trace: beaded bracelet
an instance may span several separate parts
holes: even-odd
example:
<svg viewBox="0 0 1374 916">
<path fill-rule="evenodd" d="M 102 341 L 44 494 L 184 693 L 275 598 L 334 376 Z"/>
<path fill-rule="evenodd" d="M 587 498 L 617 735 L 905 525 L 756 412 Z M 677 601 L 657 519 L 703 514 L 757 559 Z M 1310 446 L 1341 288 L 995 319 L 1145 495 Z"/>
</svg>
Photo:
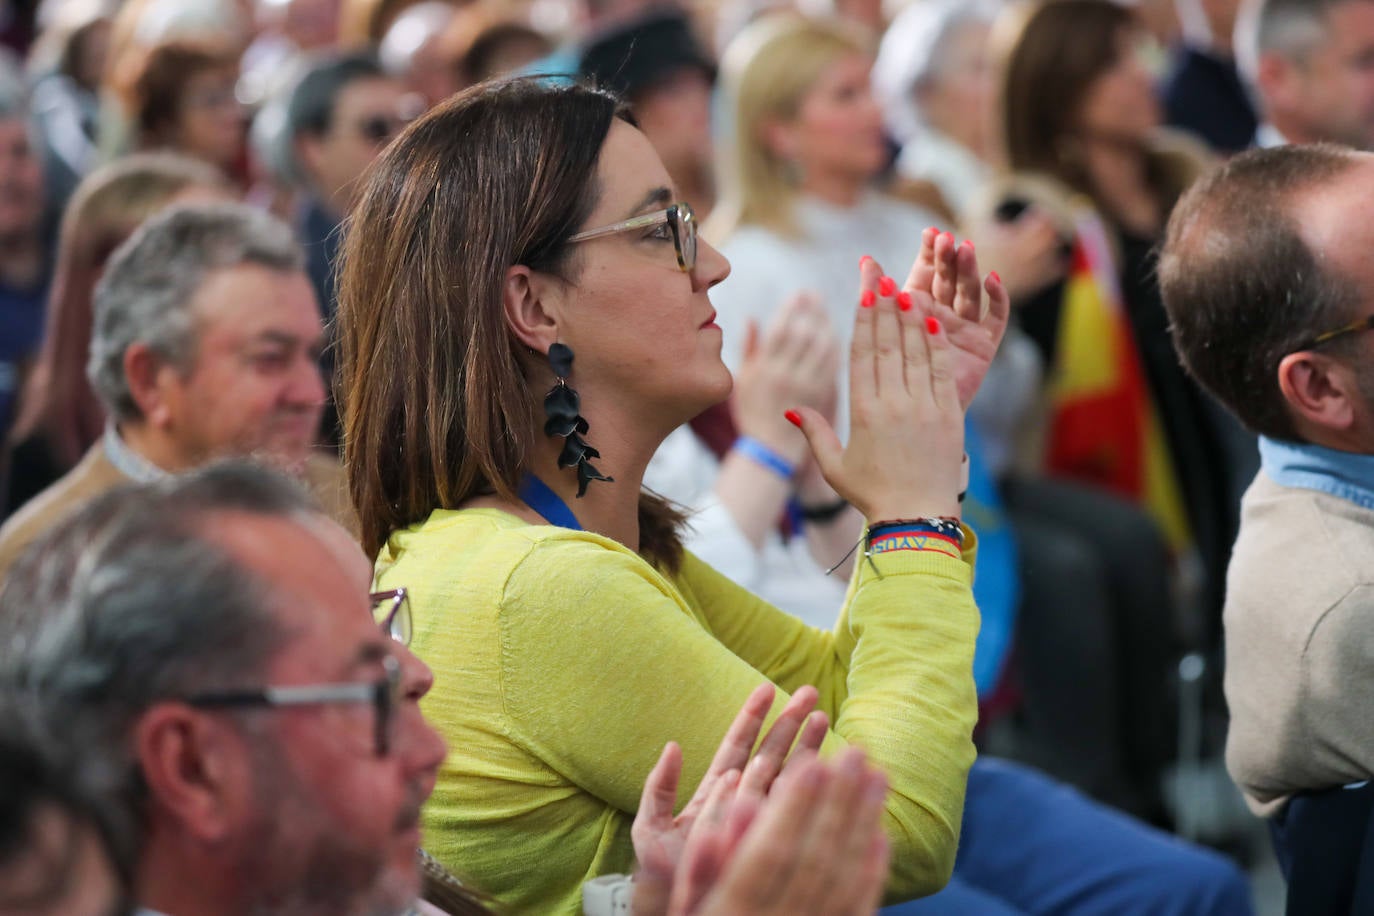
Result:
<svg viewBox="0 0 1374 916">
<path fill-rule="evenodd" d="M 784 480 L 790 483 L 795 473 L 795 465 L 758 440 L 748 436 L 741 436 L 734 441 L 733 448 L 753 461 L 773 472 Z"/>
</svg>

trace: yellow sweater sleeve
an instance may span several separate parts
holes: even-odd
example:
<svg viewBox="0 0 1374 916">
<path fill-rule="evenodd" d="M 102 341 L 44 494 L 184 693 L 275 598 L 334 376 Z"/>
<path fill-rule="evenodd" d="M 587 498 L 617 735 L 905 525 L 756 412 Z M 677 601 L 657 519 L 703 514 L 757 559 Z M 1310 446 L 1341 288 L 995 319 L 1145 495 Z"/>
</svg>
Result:
<svg viewBox="0 0 1374 916">
<path fill-rule="evenodd" d="M 850 742 L 861 745 L 891 780 L 886 825 L 894 845 L 889 891 L 894 899 L 930 894 L 946 884 L 953 866 L 977 712 L 971 660 L 978 623 L 971 593 L 971 552 L 961 560 L 935 553 L 893 552 L 862 563 L 837 632 L 826 635 L 799 625 L 690 557 L 674 584 L 636 555 L 593 536 L 572 534 L 542 538 L 506 578 L 499 602 L 500 686 L 511 740 L 588 792 L 626 813 L 636 809 L 644 777 L 669 739 L 684 748 L 683 800 L 694 790 L 732 718 L 752 689 L 767 676 L 787 690 L 808 682 L 821 688 L 834 725 L 825 745 L 829 753 Z M 774 716 L 788 698 L 783 692 L 775 701 Z"/>
</svg>

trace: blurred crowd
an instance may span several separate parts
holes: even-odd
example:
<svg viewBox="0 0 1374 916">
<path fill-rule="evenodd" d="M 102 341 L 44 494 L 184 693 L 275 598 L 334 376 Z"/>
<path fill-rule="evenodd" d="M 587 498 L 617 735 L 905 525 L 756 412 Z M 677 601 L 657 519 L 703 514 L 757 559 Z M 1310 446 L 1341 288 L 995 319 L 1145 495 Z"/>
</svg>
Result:
<svg viewBox="0 0 1374 916">
<path fill-rule="evenodd" d="M 486 747 L 481 776 L 549 791 L 553 772 L 515 773 L 492 735 L 542 755 L 541 739 L 472 725 L 445 684 L 499 675 L 462 661 L 420 622 L 435 606 L 387 566 L 419 551 L 398 534 L 422 485 L 369 489 L 369 415 L 403 467 L 436 469 L 435 506 L 452 510 L 489 467 L 442 482 L 464 449 L 499 451 L 492 441 L 442 432 L 441 415 L 512 397 L 506 376 L 463 365 L 462 391 L 420 403 L 451 361 L 433 355 L 434 340 L 528 340 L 426 308 L 398 272 L 411 248 L 446 251 L 420 272 L 427 291 L 442 290 L 454 265 L 479 264 L 486 241 L 439 228 L 457 205 L 445 181 L 502 189 L 502 166 L 461 144 L 481 131 L 521 169 L 526 146 L 515 124 L 458 115 L 493 82 L 604 89 L 622 100 L 674 189 L 665 223 L 684 271 L 716 251 L 730 262 L 710 293 L 733 393 L 667 434 L 644 468 L 644 486 L 687 513 L 684 546 L 724 576 L 820 632 L 863 590 L 865 515 L 793 427 L 814 414 L 849 439 L 861 256 L 938 303 L 982 302 L 975 325 L 1005 296 L 1011 315 L 982 355 L 986 375 L 964 387 L 962 520 L 977 537 L 976 729 L 952 895 L 911 913 L 1250 913 L 1249 891 L 1234 861 L 1171 837 L 1195 812 L 1178 773 L 1223 757 L 1254 811 L 1271 818 L 1294 793 L 1358 781 L 1372 762 L 1336 740 L 1333 770 L 1300 777 L 1269 746 L 1327 748 L 1321 727 L 1284 731 L 1313 696 L 1350 701 L 1336 675 L 1286 692 L 1277 686 L 1302 666 L 1275 636 L 1236 624 L 1239 565 L 1257 576 L 1298 556 L 1255 557 L 1247 490 L 1283 440 L 1374 453 L 1359 435 L 1330 444 L 1315 433 L 1337 382 L 1279 361 L 1290 352 L 1265 337 L 1267 274 L 1235 275 L 1237 308 L 1189 329 L 1177 310 L 1224 295 L 1196 280 L 1223 243 L 1170 219 L 1200 184 L 1220 196 L 1258 149 L 1316 144 L 1374 151 L 1374 3 L 1364 0 L 194 0 L 8 0 L 0 11 L 0 626 L 7 683 L 102 700 L 61 716 L 0 696 L 0 913 L 248 913 L 248 882 L 282 913 L 566 912 L 572 894 L 526 878 L 546 866 L 586 882 L 631 866 L 613 853 L 629 833 L 609 817 L 565 834 L 538 814 L 566 797 L 505 795 L 477 814 L 440 762 Z M 648 901 L 655 815 L 670 847 L 678 766 L 695 786 L 708 762 L 664 755 L 637 810 L 635 913 L 873 912 L 888 854 L 864 856 L 882 810 L 863 800 L 903 781 L 846 755 L 757 780 L 760 811 L 735 856 L 724 825 L 661 868 L 663 906 Z M 346 702 L 376 717 L 375 747 L 339 749 L 304 725 L 287 740 L 240 753 L 190 712 L 149 713 L 168 694 L 202 707 Z M 1301 181 L 1341 170 L 1320 156 L 1253 173 L 1254 222 Z M 1279 371 L 1277 390 L 1317 426 L 1284 427 L 1241 405 Z M 1363 298 L 1318 288 L 1307 320 L 1345 329 Z M 1265 241 L 1278 288 L 1324 259 Z M 1055 865 L 1009 848 L 997 825 L 1004 819 L 1056 854 Z M 761 746 L 809 742 L 803 700 Z M 234 671 L 267 671 L 292 688 L 243 691 Z M 374 328 L 347 316 L 360 296 L 384 304 Z M 584 899 L 593 908 L 632 892 L 592 880 Z M 772 695 L 740 713 L 753 746 Z M 432 178 L 432 194 L 384 196 L 418 173 Z M 273 655 L 284 632 L 309 632 L 310 649 Z M 258 468 L 216 462 L 251 457 L 305 486 L 301 492 Z M 909 701 L 942 696 L 939 680 L 908 683 Z M 1319 720 L 1368 737 L 1368 724 L 1333 712 Z M 889 904 L 943 887 L 891 884 Z M 566 868 L 557 851 L 582 844 L 597 854 Z M 425 152 L 452 109 L 452 146 Z M 688 810 L 721 808 L 707 779 Z M 494 217 L 477 229 L 499 241 L 517 229 Z M 352 608 L 366 596 L 389 644 Z M 1349 415 L 1374 424 L 1374 387 Z M 544 832 L 549 846 L 515 847 L 519 830 Z M 381 681 L 352 677 L 385 656 Z M 1228 736 L 1228 705 L 1249 717 Z M 424 902 L 411 886 L 419 846 Z M 1232 631 L 1255 653 L 1237 663 Z"/>
</svg>

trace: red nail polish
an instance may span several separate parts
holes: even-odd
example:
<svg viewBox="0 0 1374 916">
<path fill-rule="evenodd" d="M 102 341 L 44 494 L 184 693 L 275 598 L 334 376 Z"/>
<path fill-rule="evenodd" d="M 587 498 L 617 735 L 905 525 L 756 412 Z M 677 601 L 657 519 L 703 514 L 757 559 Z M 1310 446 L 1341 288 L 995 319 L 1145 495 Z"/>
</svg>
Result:
<svg viewBox="0 0 1374 916">
<path fill-rule="evenodd" d="M 996 271 L 992 271 L 989 275 L 991 279 L 999 285 L 1003 284 L 1000 277 Z"/>
<path fill-rule="evenodd" d="M 865 289 L 862 293 L 860 303 L 862 307 L 867 308 L 873 307 L 876 301 L 876 294 L 870 289 Z"/>
<path fill-rule="evenodd" d="M 897 286 L 894 280 L 890 277 L 885 276 L 880 279 L 879 286 L 879 291 L 882 296 L 887 297 L 893 296 L 897 290 Z"/>
<path fill-rule="evenodd" d="M 974 251 L 974 245 L 972 241 L 966 239 L 963 243 L 970 251 Z"/>
<path fill-rule="evenodd" d="M 801 416 L 797 411 L 789 409 L 784 414 L 785 418 L 792 424 L 800 429 L 802 426 L 802 420 Z"/>
<path fill-rule="evenodd" d="M 940 332 L 940 323 L 937 318 L 930 316 L 926 317 L 926 327 L 929 334 L 936 335 Z"/>
<path fill-rule="evenodd" d="M 872 260 L 871 256 L 867 255 L 863 255 L 860 260 L 859 264 L 861 268 L 868 262 Z"/>
<path fill-rule="evenodd" d="M 902 291 L 897 297 L 897 302 L 901 311 L 909 311 L 912 307 L 912 299 L 909 293 Z"/>
<path fill-rule="evenodd" d="M 952 243 L 954 242 L 954 235 L 950 232 L 946 232 L 942 234 Z"/>
</svg>

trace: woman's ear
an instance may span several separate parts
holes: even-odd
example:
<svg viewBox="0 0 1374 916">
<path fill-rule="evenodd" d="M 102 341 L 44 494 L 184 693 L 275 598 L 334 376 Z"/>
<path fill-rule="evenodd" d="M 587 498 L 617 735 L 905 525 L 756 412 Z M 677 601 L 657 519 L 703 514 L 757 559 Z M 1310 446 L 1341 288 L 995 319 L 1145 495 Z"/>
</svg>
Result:
<svg viewBox="0 0 1374 916">
<path fill-rule="evenodd" d="M 793 161 L 796 157 L 796 144 L 793 131 L 788 123 L 777 119 L 769 119 L 758 126 L 758 139 L 765 150 L 775 158 L 785 161 Z"/>
<path fill-rule="evenodd" d="M 562 298 L 560 287 L 550 278 L 523 265 L 514 265 L 506 271 L 502 291 L 504 316 L 508 326 L 520 342 L 539 353 L 546 353 L 551 345 L 558 340 L 558 323 L 557 314 Z"/>
</svg>

